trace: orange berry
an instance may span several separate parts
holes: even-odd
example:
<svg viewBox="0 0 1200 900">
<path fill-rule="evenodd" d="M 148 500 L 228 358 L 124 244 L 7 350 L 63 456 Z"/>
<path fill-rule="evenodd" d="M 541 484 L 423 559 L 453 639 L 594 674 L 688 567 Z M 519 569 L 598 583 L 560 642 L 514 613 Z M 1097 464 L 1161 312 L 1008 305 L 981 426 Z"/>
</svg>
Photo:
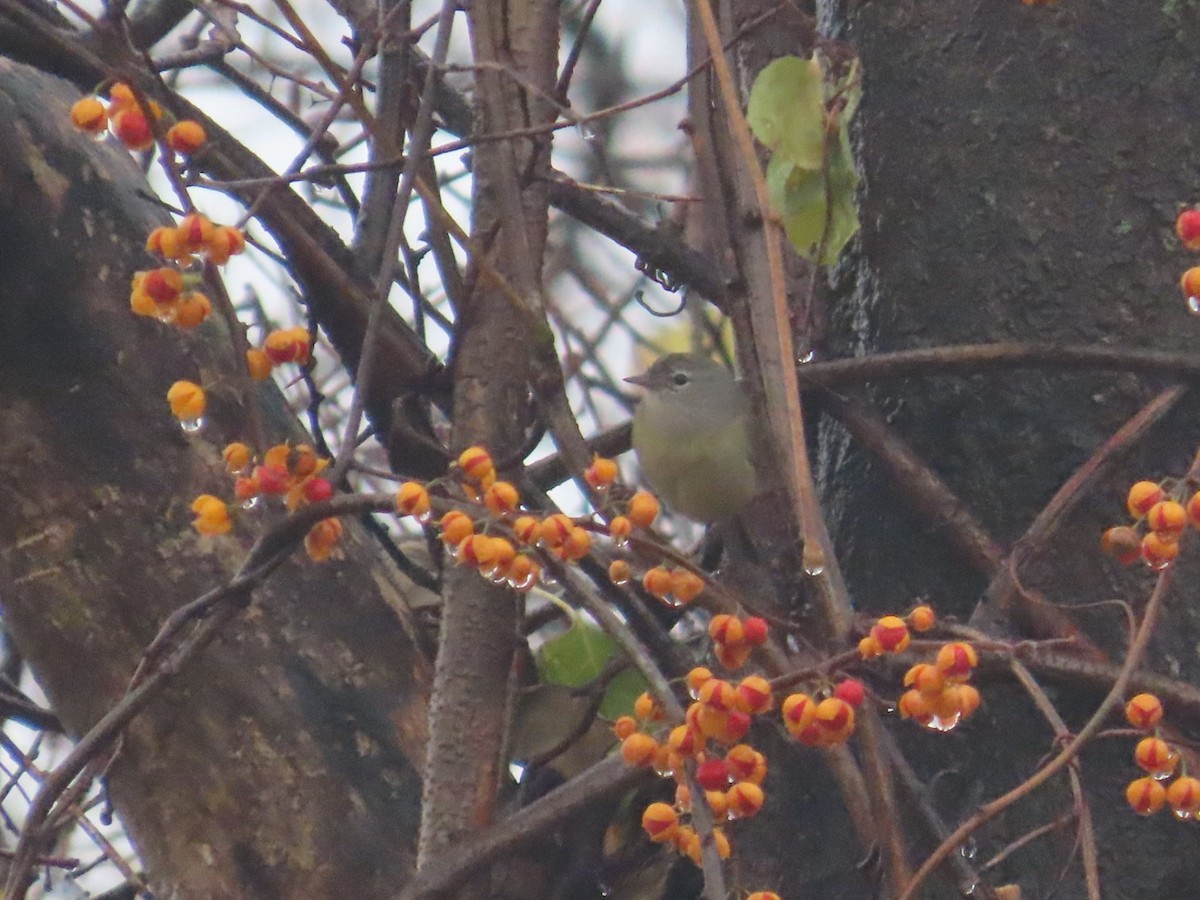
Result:
<svg viewBox="0 0 1200 900">
<path fill-rule="evenodd" d="M 1153 506 L 1164 498 L 1164 492 L 1158 484 L 1148 481 L 1140 481 L 1132 485 L 1127 496 L 1127 507 L 1132 517 L 1138 519 L 1145 515 Z"/>
<path fill-rule="evenodd" d="M 439 522 L 439 526 L 441 533 L 441 539 L 445 544 L 457 546 L 467 537 L 474 533 L 474 526 L 469 516 L 458 510 L 450 510 L 442 516 Z"/>
<path fill-rule="evenodd" d="M 781 900 L 780 896 L 777 893 L 769 891 L 756 891 L 747 896 L 746 900 Z"/>
<path fill-rule="evenodd" d="M 766 679 L 756 675 L 752 675 L 744 678 L 736 687 L 736 699 L 737 707 L 748 714 L 760 714 L 769 711 L 773 705 L 773 696 L 770 684 Z"/>
<path fill-rule="evenodd" d="M 761 763 L 765 763 L 765 756 L 748 744 L 737 744 L 727 751 L 725 759 L 726 764 L 732 776 L 738 780 L 749 780 Z"/>
<path fill-rule="evenodd" d="M 631 716 L 626 715 L 618 718 L 613 724 L 613 729 L 614 733 L 618 739 L 623 740 L 638 731 L 638 725 L 636 720 Z"/>
<path fill-rule="evenodd" d="M 632 577 L 632 569 L 630 565 L 626 560 L 618 559 L 611 562 L 608 569 L 609 578 L 611 582 L 618 585 L 622 585 L 628 582 Z"/>
<path fill-rule="evenodd" d="M 560 549 L 563 558 L 570 561 L 578 561 L 587 555 L 591 546 L 591 533 L 587 530 L 577 526 L 571 528 L 566 539 Z"/>
<path fill-rule="evenodd" d="M 428 492 L 424 485 L 417 482 L 409 481 L 401 484 L 396 492 L 395 503 L 398 516 L 414 516 L 418 518 L 424 517 L 430 512 L 431 504 Z"/>
<path fill-rule="evenodd" d="M 127 149 L 137 152 L 146 150 L 153 146 L 154 142 L 153 132 L 140 108 L 135 106 L 119 109 L 110 116 L 110 130 Z"/>
<path fill-rule="evenodd" d="M 879 656 L 884 653 L 883 648 L 871 633 L 859 640 L 858 647 L 858 651 L 864 660 L 868 660 Z"/>
<path fill-rule="evenodd" d="M 1185 209 L 1179 213 L 1176 223 L 1176 233 L 1186 250 L 1200 250 L 1200 210 L 1192 209 Z"/>
<path fill-rule="evenodd" d="M 542 543 L 549 548 L 557 548 L 565 544 L 575 526 L 571 518 L 562 513 L 558 513 L 548 517 L 541 522 L 539 528 L 539 536 Z"/>
<path fill-rule="evenodd" d="M 1142 556 L 1146 563 L 1152 568 L 1160 570 L 1171 564 L 1178 557 L 1180 550 L 1178 539 L 1174 536 L 1164 535 L 1153 531 L 1148 533 L 1142 538 L 1141 547 Z"/>
<path fill-rule="evenodd" d="M 872 628 L 870 633 L 884 653 L 903 652 L 908 646 L 911 639 L 907 625 L 904 620 L 896 616 L 884 616 L 878 620 Z"/>
<path fill-rule="evenodd" d="M 669 748 L 677 753 L 681 758 L 691 758 L 704 748 L 704 739 L 690 724 L 683 724 L 673 728 L 669 734 L 667 744 Z"/>
<path fill-rule="evenodd" d="M 181 421 L 185 422 L 200 419 L 204 414 L 206 407 L 206 398 L 204 390 L 198 385 L 190 381 L 180 380 L 171 385 L 167 393 L 167 400 L 173 415 Z"/>
<path fill-rule="evenodd" d="M 233 226 L 216 226 L 207 248 L 207 254 L 210 261 L 216 265 L 224 265 L 231 256 L 242 253 L 246 245 L 245 237 L 241 230 Z"/>
<path fill-rule="evenodd" d="M 712 672 L 707 667 L 695 667 L 688 672 L 685 679 L 690 693 L 695 697 L 698 693 L 703 684 L 714 677 Z"/>
<path fill-rule="evenodd" d="M 1176 537 L 1183 532 L 1187 524 L 1187 514 L 1185 508 L 1180 504 L 1172 500 L 1164 500 L 1154 505 L 1146 514 L 1146 525 L 1154 532 L 1165 537 Z"/>
<path fill-rule="evenodd" d="M 973 686 L 969 684 L 959 684 L 948 687 L 947 691 L 952 693 L 954 697 L 955 707 L 960 716 L 965 719 L 973 714 L 979 707 L 981 703 L 981 696 L 979 691 Z"/>
<path fill-rule="evenodd" d="M 718 644 L 735 645 L 745 642 L 744 629 L 740 620 L 735 616 L 727 614 L 718 614 L 713 616 L 709 623 L 708 633 L 712 641 Z"/>
<path fill-rule="evenodd" d="M 641 821 L 642 826 L 653 842 L 665 842 L 673 839 L 678 827 L 678 815 L 672 806 L 663 802 L 656 802 L 650 804 L 643 813 Z"/>
<path fill-rule="evenodd" d="M 494 462 L 487 450 L 479 446 L 472 446 L 463 451 L 458 458 L 458 466 L 469 477 L 477 481 L 482 482 L 495 474 Z"/>
<path fill-rule="evenodd" d="M 1200 267 L 1193 267 L 1185 271 L 1180 281 L 1181 291 L 1186 299 L 1200 297 Z"/>
<path fill-rule="evenodd" d="M 730 713 L 698 702 L 692 705 L 688 710 L 694 710 L 688 722 L 705 738 L 716 738 L 725 731 Z"/>
<path fill-rule="evenodd" d="M 732 850 L 730 842 L 723 829 L 719 827 L 714 827 L 712 831 L 712 838 L 714 847 L 717 853 L 718 858 L 722 860 L 728 859 L 731 854 Z M 695 849 L 697 858 L 700 856 L 700 850 L 698 842 Z M 694 858 L 698 866 L 700 862 Z M 692 854 L 689 850 L 689 858 Z"/>
<path fill-rule="evenodd" d="M 492 543 L 492 538 L 486 535 L 478 534 L 472 534 L 462 539 L 457 546 L 455 555 L 457 564 L 467 566 L 481 570 L 488 571 L 492 569 L 496 560 L 495 550 Z"/>
<path fill-rule="evenodd" d="M 1191 816 L 1200 811 L 1200 779 L 1185 775 L 1175 779 L 1168 787 L 1166 793 L 1166 801 L 1173 811 L 1180 814 Z"/>
<path fill-rule="evenodd" d="M 331 556 L 339 540 L 343 530 L 342 523 L 336 518 L 327 518 L 316 523 L 310 530 L 304 541 L 304 545 L 307 553 L 315 561 L 323 561 Z"/>
<path fill-rule="evenodd" d="M 541 568 L 538 562 L 525 555 L 516 555 L 508 566 L 507 575 L 510 586 L 522 593 L 530 591 L 536 583 L 541 573 Z"/>
<path fill-rule="evenodd" d="M 840 742 L 852 733 L 855 723 L 855 715 L 854 710 L 849 704 L 837 697 L 828 697 L 818 704 L 815 711 L 815 722 L 829 737 L 832 742 Z"/>
<path fill-rule="evenodd" d="M 248 371 L 253 381 L 263 381 L 270 377 L 273 368 L 273 364 L 267 354 L 262 349 L 252 348 L 246 352 Z"/>
<path fill-rule="evenodd" d="M 618 545 L 622 545 L 627 541 L 631 534 L 632 530 L 632 523 L 628 517 L 622 516 L 614 516 L 608 525 L 608 532 L 613 541 Z"/>
<path fill-rule="evenodd" d="M 929 698 L 914 689 L 910 689 L 901 696 L 897 705 L 898 710 L 902 718 L 910 718 L 921 724 L 926 724 L 932 719 L 933 709 Z"/>
<path fill-rule="evenodd" d="M 647 571 L 644 575 L 642 581 L 644 589 L 653 596 L 661 600 L 667 597 L 671 589 L 671 576 L 669 571 L 659 565 Z"/>
<path fill-rule="evenodd" d="M 159 268 L 145 272 L 137 286 L 157 303 L 162 304 L 171 304 L 177 300 L 182 290 L 183 284 L 182 274 L 178 270 L 171 268 Z"/>
<path fill-rule="evenodd" d="M 206 248 L 211 241 L 214 231 L 214 226 L 206 216 L 197 212 L 193 212 L 184 216 L 176 230 L 176 235 L 181 249 L 187 253 L 197 253 Z"/>
<path fill-rule="evenodd" d="M 658 516 L 660 509 L 660 504 L 653 494 L 645 491 L 639 491 L 630 498 L 627 507 L 627 515 L 634 525 L 644 528 L 648 528 Z"/>
<path fill-rule="evenodd" d="M 84 97 L 73 104 L 70 111 L 70 116 L 72 123 L 75 127 L 88 133 L 97 134 L 105 130 L 107 126 L 107 111 L 103 103 L 97 97 Z"/>
<path fill-rule="evenodd" d="M 197 497 L 192 503 L 190 508 L 195 515 L 191 526 L 199 533 L 207 536 L 224 534 L 231 530 L 232 526 L 228 505 L 221 499 L 212 495 L 205 494 Z"/>
<path fill-rule="evenodd" d="M 647 692 L 643 692 L 635 699 L 634 708 L 634 714 L 640 721 L 657 721 L 664 718 L 665 713 L 652 695 Z"/>
<path fill-rule="evenodd" d="M 585 480 L 594 490 L 604 490 L 612 484 L 618 473 L 618 466 L 614 460 L 595 455 L 591 464 L 584 473 Z"/>
<path fill-rule="evenodd" d="M 540 521 L 532 516 L 525 515 L 517 518 L 512 524 L 512 529 L 515 537 L 522 543 L 528 545 L 535 544 L 539 537 L 540 527 Z"/>
<path fill-rule="evenodd" d="M 1127 526 L 1118 526 L 1107 529 L 1103 534 L 1101 540 L 1101 548 L 1107 554 L 1113 557 L 1123 565 L 1129 565 L 1141 558 L 1141 539 L 1136 530 Z"/>
<path fill-rule="evenodd" d="M 978 664 L 978 655 L 971 644 L 963 642 L 955 642 L 943 645 L 939 650 L 936 659 L 936 666 L 943 674 L 948 682 L 961 682 L 970 677 L 971 672 Z"/>
<path fill-rule="evenodd" d="M 1135 728 L 1148 731 L 1158 726 L 1163 717 L 1163 707 L 1158 697 L 1150 693 L 1141 693 L 1128 700 L 1125 709 L 1125 716 L 1130 725 Z"/>
<path fill-rule="evenodd" d="M 1179 757 L 1166 742 L 1159 738 L 1148 736 L 1139 741 L 1134 750 L 1134 761 L 1142 769 L 1152 775 L 1169 775 L 1173 773 L 1179 761 Z"/>
<path fill-rule="evenodd" d="M 731 818 L 748 818 L 760 811 L 765 800 L 765 795 L 760 786 L 750 782 L 738 782 L 729 788 L 725 793 L 725 797 L 728 813 Z"/>
<path fill-rule="evenodd" d="M 676 569 L 670 572 L 671 582 L 671 588 L 670 592 L 678 603 L 685 605 L 690 603 L 703 591 L 705 584 L 702 578 L 689 570 L 683 569 Z"/>
<path fill-rule="evenodd" d="M 484 493 L 484 504 L 496 516 L 503 516 L 515 512 L 520 504 L 520 494 L 516 487 L 506 481 L 496 481 L 487 488 Z"/>
<path fill-rule="evenodd" d="M 752 650 L 751 646 L 745 642 L 738 644 L 713 644 L 713 654 L 723 667 L 730 670 L 737 670 L 746 663 Z"/>
<path fill-rule="evenodd" d="M 108 93 L 110 104 L 115 108 L 125 108 L 131 106 L 136 106 L 137 101 L 134 93 L 131 87 L 127 84 L 123 82 L 116 82 L 111 87 Z"/>
<path fill-rule="evenodd" d="M 269 333 L 264 342 L 263 349 L 273 364 L 278 365 L 294 362 L 302 364 L 308 358 L 309 346 L 307 330 L 300 341 L 294 329 L 280 329 Z"/>
<path fill-rule="evenodd" d="M 179 245 L 176 227 L 170 226 L 160 226 L 151 232 L 146 243 L 146 250 L 169 259 L 178 259 L 186 254 Z"/>
<path fill-rule="evenodd" d="M 785 698 L 781 705 L 781 716 L 787 730 L 794 735 L 808 728 L 814 724 L 817 705 L 809 695 L 802 693 L 794 693 Z"/>
<path fill-rule="evenodd" d="M 928 631 L 933 627 L 936 621 L 936 616 L 932 608 L 927 605 L 919 605 L 910 612 L 908 618 L 908 623 L 913 631 L 920 633 Z"/>
<path fill-rule="evenodd" d="M 195 153 L 205 144 L 207 137 L 205 130 L 199 123 L 191 120 L 182 120 L 169 129 L 166 136 L 167 145 L 174 151 L 184 155 L 190 155 Z"/>
<path fill-rule="evenodd" d="M 621 748 L 621 756 L 628 764 L 640 767 L 648 767 L 653 764 L 658 747 L 658 742 L 648 735 L 640 732 L 632 734 L 623 740 Z"/>
<path fill-rule="evenodd" d="M 1126 789 L 1125 795 L 1128 803 L 1139 815 L 1148 816 L 1158 812 L 1166 802 L 1167 796 L 1167 791 L 1160 782 L 1151 776 L 1144 776 L 1130 782 Z"/>
<path fill-rule="evenodd" d="M 707 805 L 712 813 L 714 820 L 720 821 L 728 818 L 728 804 L 725 792 L 720 790 L 704 791 Z"/>
<path fill-rule="evenodd" d="M 227 471 L 231 474 L 243 472 L 249 468 L 252 457 L 252 452 L 246 444 L 239 442 L 234 442 L 227 445 L 222 451 L 222 455 Z"/>
<path fill-rule="evenodd" d="M 697 700 L 703 705 L 722 712 L 727 712 L 735 708 L 737 699 L 735 689 L 729 682 L 716 678 L 711 678 L 703 683 L 699 690 Z"/>
</svg>

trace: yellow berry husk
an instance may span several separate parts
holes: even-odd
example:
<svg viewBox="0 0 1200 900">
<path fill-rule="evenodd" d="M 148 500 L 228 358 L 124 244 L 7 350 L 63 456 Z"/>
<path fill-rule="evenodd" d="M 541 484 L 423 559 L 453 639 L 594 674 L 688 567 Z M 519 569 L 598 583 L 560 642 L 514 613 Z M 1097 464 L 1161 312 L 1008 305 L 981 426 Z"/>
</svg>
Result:
<svg viewBox="0 0 1200 900">
<path fill-rule="evenodd" d="M 684 758 L 690 758 L 704 748 L 704 738 L 690 724 L 683 724 L 673 728 L 669 734 L 667 744 L 669 748 Z"/>
<path fill-rule="evenodd" d="M 911 611 L 908 617 L 908 623 L 913 631 L 920 633 L 926 632 L 933 628 L 936 622 L 936 616 L 932 608 L 927 605 L 919 605 Z"/>
<path fill-rule="evenodd" d="M 703 705 L 719 711 L 726 712 L 736 708 L 736 689 L 728 682 L 722 679 L 713 678 L 706 681 L 699 689 L 697 699 Z"/>
<path fill-rule="evenodd" d="M 908 646 L 911 639 L 907 624 L 899 616 L 884 616 L 879 619 L 871 629 L 871 635 L 882 650 L 889 653 L 896 653 L 903 652 Z"/>
<path fill-rule="evenodd" d="M 729 808 L 726 793 L 721 791 L 704 791 L 706 802 L 712 813 L 714 819 L 719 820 L 723 820 L 727 818 L 729 813 Z"/>
<path fill-rule="evenodd" d="M 910 718 L 922 724 L 929 722 L 933 715 L 933 709 L 929 698 L 914 689 L 910 689 L 903 694 L 898 701 L 897 708 L 902 718 Z"/>
<path fill-rule="evenodd" d="M 116 82 L 110 88 L 108 94 L 109 100 L 114 109 L 126 108 L 137 104 L 136 97 L 130 85 L 123 82 Z"/>
<path fill-rule="evenodd" d="M 168 146 L 177 153 L 188 155 L 196 153 L 207 142 L 207 135 L 204 129 L 199 123 L 192 120 L 182 120 L 171 127 L 167 132 L 166 139 Z"/>
<path fill-rule="evenodd" d="M 746 900 L 781 900 L 780 896 L 776 893 L 771 891 L 756 891 L 747 896 Z"/>
<path fill-rule="evenodd" d="M 670 592 L 678 603 L 686 605 L 695 600 L 703 590 L 705 585 L 704 580 L 691 571 L 684 569 L 676 569 L 671 571 L 671 585 Z"/>
<path fill-rule="evenodd" d="M 156 317 L 160 315 L 160 307 L 141 287 L 140 280 L 135 276 L 130 298 L 130 308 L 137 316 Z"/>
<path fill-rule="evenodd" d="M 431 501 L 427 489 L 423 484 L 412 481 L 408 481 L 401 484 L 396 493 L 395 504 L 398 515 L 421 517 L 427 515 L 431 508 Z"/>
<path fill-rule="evenodd" d="M 935 696 L 941 693 L 946 687 L 946 677 L 937 666 L 926 663 L 918 663 L 909 669 L 903 679 L 903 685 L 917 690 L 927 696 Z"/>
<path fill-rule="evenodd" d="M 753 816 L 760 811 L 765 800 L 765 795 L 761 787 L 750 782 L 738 782 L 729 788 L 725 793 L 726 806 L 731 816 L 737 818 L 745 818 Z"/>
<path fill-rule="evenodd" d="M 207 246 L 207 257 L 214 265 L 224 265 L 231 256 L 242 253 L 245 248 L 245 237 L 241 230 L 233 226 L 215 226 L 212 237 Z"/>
<path fill-rule="evenodd" d="M 572 561 L 580 560 L 588 554 L 591 546 L 591 536 L 589 531 L 580 527 L 572 527 L 561 547 L 563 558 Z"/>
<path fill-rule="evenodd" d="M 640 732 L 632 734 L 621 742 L 621 756 L 630 765 L 641 767 L 648 767 L 653 764 L 658 747 L 657 741 L 650 736 Z"/>
<path fill-rule="evenodd" d="M 478 481 L 482 481 L 490 475 L 494 475 L 495 471 L 494 463 L 489 453 L 483 447 L 473 446 L 463 451 L 458 458 L 458 465 L 466 475 Z"/>
<path fill-rule="evenodd" d="M 956 708 L 962 718 L 968 718 L 981 706 L 981 696 L 979 690 L 969 684 L 957 684 L 950 687 L 954 693 L 956 700 Z"/>
<path fill-rule="evenodd" d="M 842 739 L 853 731 L 855 723 L 855 713 L 853 707 L 840 698 L 836 697 L 828 697 L 818 703 L 815 712 L 815 723 L 832 736 Z"/>
<path fill-rule="evenodd" d="M 1177 537 L 1185 530 L 1188 519 L 1186 510 L 1183 505 L 1171 500 L 1163 500 L 1153 506 L 1146 514 L 1146 525 L 1152 531 L 1164 537 Z"/>
<path fill-rule="evenodd" d="M 192 503 L 190 508 L 195 515 L 192 525 L 195 530 L 203 535 L 218 535 L 227 533 L 232 527 L 228 505 L 221 499 L 212 495 L 205 494 L 197 497 Z"/>
<path fill-rule="evenodd" d="M 688 672 L 686 678 L 686 682 L 690 692 L 695 696 L 701 688 L 703 684 L 714 677 L 712 671 L 705 667 L 695 667 Z"/>
<path fill-rule="evenodd" d="M 623 584 L 629 581 L 632 577 L 632 569 L 629 563 L 625 560 L 618 559 L 611 562 L 608 569 L 609 580 L 616 584 Z"/>
<path fill-rule="evenodd" d="M 641 821 L 642 826 L 653 842 L 664 842 L 672 840 L 678 827 L 678 815 L 672 806 L 663 802 L 657 802 L 649 804 L 643 814 Z"/>
<path fill-rule="evenodd" d="M 633 524 L 643 528 L 649 527 L 658 516 L 660 509 L 660 504 L 653 494 L 645 491 L 639 491 L 630 498 L 627 505 L 627 516 Z"/>
<path fill-rule="evenodd" d="M 510 541 L 502 537 L 491 537 L 491 544 L 493 559 L 492 564 L 492 571 L 495 576 L 507 576 L 511 565 L 517 557 L 516 550 Z"/>
<path fill-rule="evenodd" d="M 716 738 L 725 731 L 730 713 L 701 703 L 693 704 L 696 710 L 691 720 L 691 724 L 706 738 Z"/>
<path fill-rule="evenodd" d="M 304 541 L 305 549 L 311 559 L 318 562 L 324 561 L 330 557 L 335 549 L 342 534 L 343 528 L 342 523 L 336 518 L 327 518 L 316 523 L 310 530 Z"/>
<path fill-rule="evenodd" d="M 622 516 L 616 516 L 609 522 L 608 529 L 610 537 L 619 544 L 625 542 L 630 536 L 632 532 L 632 522 L 628 517 Z"/>
<path fill-rule="evenodd" d="M 743 643 L 744 639 L 744 628 L 742 622 L 735 616 L 728 614 L 717 614 L 710 619 L 708 630 L 709 637 L 716 644 L 736 645 Z"/>
<path fill-rule="evenodd" d="M 240 442 L 232 442 L 223 449 L 222 456 L 227 472 L 234 474 L 245 471 L 249 468 L 252 458 L 252 452 L 247 444 Z"/>
<path fill-rule="evenodd" d="M 638 731 L 638 722 L 631 716 L 626 715 L 618 718 L 613 725 L 613 732 L 619 740 L 623 740 Z"/>
<path fill-rule="evenodd" d="M 73 125 L 77 128 L 88 133 L 97 134 L 105 130 L 108 123 L 108 114 L 104 105 L 97 97 L 84 97 L 72 105 L 70 112 L 70 117 Z"/>
<path fill-rule="evenodd" d="M 883 649 L 873 635 L 869 634 L 860 639 L 858 646 L 858 650 L 861 656 L 865 661 L 879 656 L 883 654 Z"/>
<path fill-rule="evenodd" d="M 612 459 L 596 456 L 589 467 L 585 470 L 584 477 L 586 482 L 594 489 L 601 490 L 610 486 L 614 481 L 618 473 L 617 463 Z"/>
<path fill-rule="evenodd" d="M 462 539 L 457 546 L 456 553 L 456 562 L 460 565 L 468 566 L 483 570 L 489 569 L 495 564 L 495 553 L 491 538 L 487 535 L 473 534 Z"/>
<path fill-rule="evenodd" d="M 738 644 L 713 644 L 713 654 L 719 663 L 725 668 L 732 671 L 739 669 L 746 663 L 752 651 L 752 647 L 745 643 Z"/>
<path fill-rule="evenodd" d="M 246 354 L 248 371 L 253 381 L 263 381 L 270 377 L 273 367 L 271 360 L 263 350 L 251 347 Z"/>
<path fill-rule="evenodd" d="M 536 561 L 525 555 L 518 555 L 508 564 L 507 576 L 511 586 L 521 592 L 528 592 L 532 589 L 540 575 L 540 566 Z"/>
<path fill-rule="evenodd" d="M 516 487 L 506 481 L 495 481 L 484 491 L 484 501 L 485 505 L 493 515 L 500 517 L 514 512 L 520 507 L 520 494 Z"/>
<path fill-rule="evenodd" d="M 185 215 L 177 227 L 176 233 L 180 248 L 187 253 L 198 253 L 206 248 L 212 239 L 214 227 L 210 220 L 202 214 L 197 212 L 193 212 Z"/>
<path fill-rule="evenodd" d="M 451 510 L 444 514 L 439 523 L 442 541 L 447 544 L 457 546 L 467 537 L 474 533 L 474 527 L 470 517 L 458 510 Z"/>
<path fill-rule="evenodd" d="M 1132 485 L 1127 496 L 1127 507 L 1132 517 L 1138 519 L 1145 515 L 1153 506 L 1164 498 L 1164 492 L 1158 484 L 1148 481 L 1140 481 Z"/>
<path fill-rule="evenodd" d="M 1194 815 L 1200 811 L 1200 779 L 1186 775 L 1176 778 L 1166 789 L 1166 801 L 1174 812 L 1186 815 Z"/>
<path fill-rule="evenodd" d="M 781 717 L 788 731 L 795 734 L 808 728 L 814 724 L 817 705 L 809 695 L 802 693 L 794 693 L 785 698 L 781 704 Z"/>
<path fill-rule="evenodd" d="M 714 827 L 712 833 L 713 843 L 719 859 L 724 860 L 729 858 L 732 850 L 730 842 L 723 829 L 719 827 Z"/>
<path fill-rule="evenodd" d="M 549 516 L 539 524 L 539 538 L 544 545 L 550 548 L 557 548 L 562 546 L 567 540 L 575 526 L 571 518 L 563 514 L 559 513 Z"/>
<path fill-rule="evenodd" d="M 1125 709 L 1125 716 L 1130 725 L 1135 728 L 1148 731 L 1158 726 L 1162 719 L 1164 711 L 1161 702 L 1156 695 L 1149 693 L 1141 693 L 1128 700 Z"/>
<path fill-rule="evenodd" d="M 1139 741 L 1134 750 L 1134 761 L 1142 769 L 1151 775 L 1168 775 L 1173 773 L 1179 761 L 1179 757 L 1164 740 L 1156 737 L 1148 736 Z"/>
<path fill-rule="evenodd" d="M 1126 799 L 1131 808 L 1140 815 L 1149 816 L 1161 810 L 1167 800 L 1167 791 L 1160 782 L 1151 776 L 1144 776 L 1128 783 L 1125 794 Z"/>
<path fill-rule="evenodd" d="M 182 380 L 174 383 L 167 392 L 167 400 L 173 415 L 181 421 L 192 421 L 202 417 L 206 408 L 206 398 L 204 390 L 198 385 L 189 381 Z"/>
<path fill-rule="evenodd" d="M 1185 271 L 1181 277 L 1180 284 L 1181 290 L 1185 298 L 1200 297 L 1200 267 L 1193 267 Z"/>
</svg>

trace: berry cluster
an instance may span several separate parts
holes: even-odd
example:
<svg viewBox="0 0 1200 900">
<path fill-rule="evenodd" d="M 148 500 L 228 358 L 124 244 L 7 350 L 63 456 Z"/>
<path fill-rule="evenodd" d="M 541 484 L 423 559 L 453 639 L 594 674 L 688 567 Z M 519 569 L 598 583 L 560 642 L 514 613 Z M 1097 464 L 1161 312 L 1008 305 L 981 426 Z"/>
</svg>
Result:
<svg viewBox="0 0 1200 900">
<path fill-rule="evenodd" d="M 72 123 L 81 130 L 100 138 L 110 133 L 130 151 L 138 152 L 150 149 L 155 144 L 155 132 L 147 113 L 157 122 L 164 114 L 160 106 L 153 101 L 138 97 L 137 92 L 128 84 L 118 82 L 109 87 L 107 104 L 97 96 L 84 97 L 73 105 L 70 112 Z M 201 124 L 191 120 L 182 120 L 169 127 L 165 135 L 166 146 L 174 152 L 186 156 L 194 155 L 203 148 L 208 138 Z"/>
<path fill-rule="evenodd" d="M 1138 481 L 1130 488 L 1127 498 L 1127 507 L 1134 522 L 1130 525 L 1117 526 L 1107 529 L 1101 537 L 1102 549 L 1123 565 L 1129 565 L 1141 558 L 1151 569 L 1162 570 L 1172 564 L 1179 554 L 1181 538 L 1189 523 L 1200 529 L 1200 492 L 1194 492 L 1188 499 L 1186 484 L 1182 482 L 1174 486 L 1169 493 L 1161 484 L 1149 481 Z"/>
<path fill-rule="evenodd" d="M 1175 225 L 1176 234 L 1186 250 L 1193 251 L 1200 251 L 1200 209 L 1188 208 L 1179 213 Z M 1188 310 L 1194 315 L 1200 315 L 1200 267 L 1191 267 L 1181 275 L 1180 284 Z"/>
<path fill-rule="evenodd" d="M 1126 799 L 1132 809 L 1140 815 L 1150 816 L 1168 805 L 1179 820 L 1191 820 L 1200 816 L 1200 780 L 1183 772 L 1172 779 L 1180 765 L 1181 756 L 1178 751 L 1160 737 L 1158 729 L 1163 717 L 1163 708 L 1160 700 L 1153 694 L 1141 693 L 1129 700 L 1125 709 L 1126 719 L 1134 728 L 1151 733 L 1139 740 L 1134 751 L 1134 760 L 1137 766 L 1147 774 L 1130 782 L 1125 791 Z M 1169 780 L 1170 784 L 1164 787 L 1164 782 Z"/>
<path fill-rule="evenodd" d="M 901 716 L 938 731 L 948 731 L 977 710 L 981 702 L 980 692 L 967 682 L 978 663 L 977 653 L 969 643 L 955 642 L 943 645 L 939 650 L 933 663 L 919 663 L 910 668 L 905 675 L 903 683 L 909 689 L 899 698 L 898 707 Z"/>
</svg>

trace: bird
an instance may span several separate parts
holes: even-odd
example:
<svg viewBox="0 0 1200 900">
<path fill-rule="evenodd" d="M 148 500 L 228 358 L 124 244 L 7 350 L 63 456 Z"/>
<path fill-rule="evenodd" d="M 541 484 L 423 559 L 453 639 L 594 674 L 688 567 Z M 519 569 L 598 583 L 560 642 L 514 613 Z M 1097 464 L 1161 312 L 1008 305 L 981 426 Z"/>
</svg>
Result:
<svg viewBox="0 0 1200 900">
<path fill-rule="evenodd" d="M 744 510 L 756 492 L 756 475 L 752 460 L 748 418 L 749 402 L 730 370 L 701 354 L 675 353 L 660 358 L 644 373 L 624 380 L 644 389 L 632 419 L 632 446 L 648 484 L 672 510 L 700 523 L 712 523 L 732 518 Z"/>
</svg>

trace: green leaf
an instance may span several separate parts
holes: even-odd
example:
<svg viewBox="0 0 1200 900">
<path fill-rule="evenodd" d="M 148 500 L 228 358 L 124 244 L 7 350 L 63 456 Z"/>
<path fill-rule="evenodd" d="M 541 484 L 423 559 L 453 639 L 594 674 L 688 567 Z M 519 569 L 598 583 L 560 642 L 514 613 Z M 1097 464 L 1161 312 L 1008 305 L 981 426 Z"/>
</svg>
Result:
<svg viewBox="0 0 1200 900">
<path fill-rule="evenodd" d="M 614 720 L 623 715 L 632 715 L 634 703 L 638 695 L 647 690 L 648 684 L 645 678 L 636 669 L 630 668 L 618 673 L 609 684 L 598 712 L 605 719 Z"/>
<path fill-rule="evenodd" d="M 767 166 L 766 179 L 772 205 L 781 218 L 789 241 L 798 252 L 807 259 L 814 259 L 824 234 L 825 242 L 821 263 L 832 264 L 859 228 L 854 193 L 858 182 L 847 135 L 843 131 L 831 145 L 828 168 L 829 188 L 827 192 L 823 172 L 795 166 L 774 155 Z M 826 212 L 827 199 L 833 204 L 826 235 Z"/>
<path fill-rule="evenodd" d="M 568 630 L 546 641 L 537 651 L 535 660 L 540 680 L 545 683 L 577 687 L 591 681 L 600 675 L 608 661 L 616 652 L 615 644 L 599 627 L 578 617 Z"/>
<path fill-rule="evenodd" d="M 793 166 L 811 170 L 820 168 L 823 155 L 825 107 L 822 70 L 818 60 L 788 56 L 774 60 L 759 73 L 751 89 L 747 112 L 747 121 L 756 138 L 771 150 L 773 160 L 779 158 Z"/>
<path fill-rule="evenodd" d="M 519 698 L 512 730 L 512 743 L 510 749 L 513 759 L 526 761 L 544 756 L 582 728 L 591 704 L 586 696 L 575 696 L 570 688 L 562 685 L 542 684 L 523 692 Z"/>
</svg>

